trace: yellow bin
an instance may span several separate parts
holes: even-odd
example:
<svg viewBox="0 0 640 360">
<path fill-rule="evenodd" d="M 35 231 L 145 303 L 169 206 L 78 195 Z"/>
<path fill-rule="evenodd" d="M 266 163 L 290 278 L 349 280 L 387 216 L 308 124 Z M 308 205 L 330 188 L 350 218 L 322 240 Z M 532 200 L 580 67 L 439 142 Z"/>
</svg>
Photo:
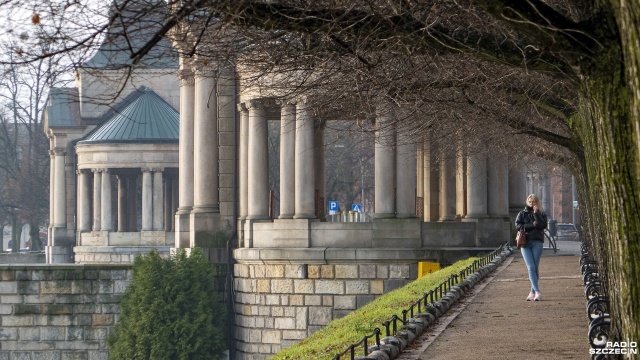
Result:
<svg viewBox="0 0 640 360">
<path fill-rule="evenodd" d="M 421 277 L 427 274 L 440 270 L 440 264 L 437 262 L 418 262 L 418 277 Z"/>
</svg>

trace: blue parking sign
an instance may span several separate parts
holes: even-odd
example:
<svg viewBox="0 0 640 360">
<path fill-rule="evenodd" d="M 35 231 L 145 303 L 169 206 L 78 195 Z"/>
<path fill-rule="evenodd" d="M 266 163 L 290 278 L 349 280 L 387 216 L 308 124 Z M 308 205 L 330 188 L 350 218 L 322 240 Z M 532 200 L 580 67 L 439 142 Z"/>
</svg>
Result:
<svg viewBox="0 0 640 360">
<path fill-rule="evenodd" d="M 329 201 L 329 210 L 332 211 L 337 211 L 339 210 L 338 201 Z"/>
<path fill-rule="evenodd" d="M 360 204 L 352 204 L 351 210 L 355 212 L 362 212 L 362 205 Z"/>
</svg>

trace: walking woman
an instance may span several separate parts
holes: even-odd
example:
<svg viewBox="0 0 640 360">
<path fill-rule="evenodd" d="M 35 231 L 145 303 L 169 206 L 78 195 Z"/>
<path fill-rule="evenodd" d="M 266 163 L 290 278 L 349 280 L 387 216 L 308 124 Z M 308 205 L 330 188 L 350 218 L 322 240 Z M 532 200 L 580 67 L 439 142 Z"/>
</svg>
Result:
<svg viewBox="0 0 640 360">
<path fill-rule="evenodd" d="M 544 236 L 544 230 L 547 226 L 547 217 L 542 208 L 538 197 L 533 194 L 529 194 L 526 200 L 526 205 L 524 209 L 518 213 L 515 223 L 517 230 L 524 229 L 527 241 L 525 246 L 521 248 L 521 253 L 527 266 L 531 287 L 530 293 L 526 299 L 528 301 L 541 301 L 541 295 L 538 283 L 539 275 L 539 264 L 543 248 Z"/>
</svg>

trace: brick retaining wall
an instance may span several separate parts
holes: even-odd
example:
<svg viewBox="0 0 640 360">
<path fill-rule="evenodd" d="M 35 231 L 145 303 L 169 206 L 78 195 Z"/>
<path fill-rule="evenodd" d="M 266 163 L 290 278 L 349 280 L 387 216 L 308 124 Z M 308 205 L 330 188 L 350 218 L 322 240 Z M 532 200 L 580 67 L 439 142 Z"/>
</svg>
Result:
<svg viewBox="0 0 640 360">
<path fill-rule="evenodd" d="M 0 360 L 20 359 L 25 360 L 108 360 L 106 339 L 117 318 L 120 300 L 132 278 L 131 266 L 113 265 L 2 265 L 0 269 Z"/>
</svg>

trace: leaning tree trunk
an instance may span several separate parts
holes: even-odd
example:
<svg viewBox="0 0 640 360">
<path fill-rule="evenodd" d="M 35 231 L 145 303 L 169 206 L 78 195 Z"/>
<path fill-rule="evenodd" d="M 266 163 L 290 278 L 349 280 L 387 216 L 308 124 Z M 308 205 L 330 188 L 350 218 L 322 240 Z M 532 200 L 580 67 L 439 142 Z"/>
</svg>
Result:
<svg viewBox="0 0 640 360">
<path fill-rule="evenodd" d="M 625 8 L 616 1 L 612 1 L 612 8 L 619 12 L 614 14 L 617 23 L 602 25 L 619 26 L 621 38 L 613 40 L 603 48 L 607 50 L 596 55 L 596 67 L 584 78 L 582 92 L 583 98 L 582 119 L 573 124 L 584 142 L 586 171 L 590 208 L 591 234 L 595 249 L 594 254 L 602 267 L 612 306 L 613 335 L 620 341 L 637 341 L 640 337 L 640 180 L 639 132 L 640 122 L 640 50 L 638 46 L 639 37 L 640 5 L 633 2 L 620 2 L 629 7 Z"/>
</svg>

